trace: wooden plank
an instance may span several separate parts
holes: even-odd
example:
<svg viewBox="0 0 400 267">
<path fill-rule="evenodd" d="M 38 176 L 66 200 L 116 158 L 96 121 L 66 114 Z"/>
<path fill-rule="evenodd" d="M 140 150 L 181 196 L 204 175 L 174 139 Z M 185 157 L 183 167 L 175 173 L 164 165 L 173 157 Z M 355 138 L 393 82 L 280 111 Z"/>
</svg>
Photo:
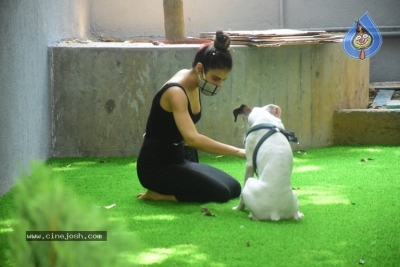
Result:
<svg viewBox="0 0 400 267">
<path fill-rule="evenodd" d="M 333 36 L 278 36 L 270 37 L 250 36 L 230 36 L 231 41 L 232 40 L 249 41 L 255 42 L 270 41 L 284 41 L 288 40 L 289 41 L 295 41 L 314 40 L 333 40 L 340 39 L 343 37 Z"/>
<path fill-rule="evenodd" d="M 281 45 L 283 43 L 253 43 L 245 41 L 232 41 L 231 44 L 234 45 L 243 45 L 259 47 L 277 47 Z"/>
<path fill-rule="evenodd" d="M 245 31 L 223 31 L 227 34 L 231 36 L 274 36 L 281 35 L 279 36 L 294 35 L 303 35 L 308 34 L 308 31 L 304 31 L 288 29 L 273 29 L 271 30 L 265 30 Z M 199 33 L 201 37 L 208 36 L 212 35 L 211 36 L 215 35 L 215 32 L 203 32 Z"/>
<path fill-rule="evenodd" d="M 326 40 L 336 40 L 333 38 L 329 38 L 331 39 L 326 38 L 322 39 L 323 38 L 304 37 L 281 37 L 263 38 L 253 38 L 251 37 L 247 39 L 239 39 L 243 41 L 254 42 L 296 42 L 313 41 L 317 41 L 315 42 Z M 233 38 L 232 40 L 237 40 Z"/>
<path fill-rule="evenodd" d="M 342 41 L 343 36 L 336 35 L 328 33 L 325 31 L 303 31 L 287 29 L 280 29 L 276 30 L 252 31 L 225 31 L 226 34 L 230 36 L 233 45 L 243 45 L 259 47 L 273 47 L 287 45 L 301 45 L 325 43 L 333 43 Z M 199 34 L 201 38 L 212 38 L 214 34 L 213 32 L 204 32 Z"/>
</svg>

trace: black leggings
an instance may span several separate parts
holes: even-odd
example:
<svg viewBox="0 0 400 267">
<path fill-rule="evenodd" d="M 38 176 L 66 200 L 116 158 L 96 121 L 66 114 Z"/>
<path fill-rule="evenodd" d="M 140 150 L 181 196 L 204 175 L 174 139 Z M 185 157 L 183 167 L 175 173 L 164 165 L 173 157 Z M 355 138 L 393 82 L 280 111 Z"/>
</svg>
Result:
<svg viewBox="0 0 400 267">
<path fill-rule="evenodd" d="M 240 183 L 230 175 L 214 167 L 190 161 L 184 159 L 185 152 L 182 144 L 178 145 L 164 144 L 153 139 L 145 138 L 144 142 L 139 155 L 137 163 L 137 172 L 139 180 L 142 186 L 148 189 L 164 195 L 174 195 L 179 202 L 197 202 L 201 203 L 212 202 L 226 202 L 231 199 L 239 197 L 241 190 Z"/>
</svg>

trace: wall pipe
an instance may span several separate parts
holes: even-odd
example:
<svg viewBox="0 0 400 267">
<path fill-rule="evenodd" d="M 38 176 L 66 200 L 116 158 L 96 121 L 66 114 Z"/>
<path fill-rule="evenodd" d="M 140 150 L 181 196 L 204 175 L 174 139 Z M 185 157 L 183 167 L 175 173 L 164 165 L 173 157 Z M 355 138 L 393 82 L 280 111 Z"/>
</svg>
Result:
<svg viewBox="0 0 400 267">
<path fill-rule="evenodd" d="M 279 15 L 280 25 L 279 25 L 281 29 L 284 29 L 284 9 L 283 0 L 279 0 Z"/>
<path fill-rule="evenodd" d="M 183 0 L 163 0 L 164 20 L 164 24 L 166 39 L 174 41 L 175 40 L 185 40 L 185 25 L 184 21 Z"/>
</svg>

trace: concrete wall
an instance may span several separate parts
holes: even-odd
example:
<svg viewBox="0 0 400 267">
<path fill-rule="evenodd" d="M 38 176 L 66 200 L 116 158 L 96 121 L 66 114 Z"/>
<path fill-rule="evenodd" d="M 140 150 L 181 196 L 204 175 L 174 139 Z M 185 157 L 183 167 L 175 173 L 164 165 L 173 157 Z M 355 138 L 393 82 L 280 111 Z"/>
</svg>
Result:
<svg viewBox="0 0 400 267">
<path fill-rule="evenodd" d="M 400 140 L 399 136 L 400 130 L 400 110 L 382 109 L 379 110 L 375 109 L 362 110 L 358 109 L 344 109 L 335 111 L 333 116 L 334 124 L 334 145 L 400 145 Z"/>
<path fill-rule="evenodd" d="M 141 146 L 152 99 L 162 84 L 178 70 L 189 67 L 199 45 L 154 46 L 150 45 L 136 46 L 132 44 L 79 44 L 61 44 L 53 49 L 54 105 L 53 155 L 58 157 L 81 156 L 137 156 Z M 203 114 L 197 128 L 200 132 L 217 140 L 242 147 L 245 128 L 242 121 L 234 122 L 232 110 L 241 104 L 259 106 L 274 103 L 282 107 L 282 119 L 287 129 L 295 132 L 300 141 L 300 145 L 293 145 L 294 149 L 326 146 L 333 144 L 333 126 L 332 115 L 335 109 L 352 108 L 366 108 L 368 104 L 369 60 L 361 61 L 353 60 L 341 52 L 341 43 L 334 44 L 286 46 L 269 48 L 255 48 L 243 46 L 232 46 L 232 53 L 235 66 L 224 86 L 224 90 L 217 97 L 202 97 Z"/>
<path fill-rule="evenodd" d="M 14 178 L 19 175 L 21 170 L 26 168 L 32 159 L 47 159 L 51 153 L 50 74 L 50 67 L 48 53 L 48 45 L 53 45 L 55 41 L 70 35 L 79 36 L 85 36 L 88 25 L 88 6 L 86 1 L 78 0 L 74 1 L 50 0 L 1 0 L 0 5 L 0 112 L 0 195 L 6 192 L 14 183 Z"/>
<path fill-rule="evenodd" d="M 192 0 L 183 2 L 186 31 L 188 36 L 194 37 L 200 32 L 214 31 L 218 29 L 227 30 L 260 30 L 280 28 L 299 29 L 309 29 L 350 28 L 356 19 L 361 17 L 367 10 L 378 26 L 397 26 L 397 36 L 385 36 L 379 53 L 371 58 L 371 68 L 370 72 L 371 82 L 392 81 L 400 81 L 400 30 L 400 0 L 360 0 L 356 1 L 342 0 L 298 0 L 294 1 L 282 0 L 267 1 L 263 0 L 252 0 L 248 1 L 236 0 Z M 111 36 L 121 38 L 144 37 L 153 37 L 158 38 L 164 36 L 164 29 L 163 0 L 144 1 L 140 0 L 97 0 L 92 2 L 91 9 L 91 32 L 94 37 L 102 36 Z"/>
</svg>

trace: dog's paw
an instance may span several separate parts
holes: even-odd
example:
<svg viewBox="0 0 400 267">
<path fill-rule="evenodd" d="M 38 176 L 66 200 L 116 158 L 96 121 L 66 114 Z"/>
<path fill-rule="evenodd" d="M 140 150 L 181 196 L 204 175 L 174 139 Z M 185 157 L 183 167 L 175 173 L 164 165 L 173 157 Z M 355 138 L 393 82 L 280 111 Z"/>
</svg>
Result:
<svg viewBox="0 0 400 267">
<path fill-rule="evenodd" d="M 251 213 L 247 216 L 254 221 L 259 221 L 259 219 Z"/>
<path fill-rule="evenodd" d="M 245 209 L 245 205 L 244 204 L 240 204 L 232 208 L 232 210 L 241 211 Z"/>
<path fill-rule="evenodd" d="M 298 220 L 304 217 L 304 214 L 299 211 L 295 213 L 293 217 L 293 219 Z"/>
</svg>

